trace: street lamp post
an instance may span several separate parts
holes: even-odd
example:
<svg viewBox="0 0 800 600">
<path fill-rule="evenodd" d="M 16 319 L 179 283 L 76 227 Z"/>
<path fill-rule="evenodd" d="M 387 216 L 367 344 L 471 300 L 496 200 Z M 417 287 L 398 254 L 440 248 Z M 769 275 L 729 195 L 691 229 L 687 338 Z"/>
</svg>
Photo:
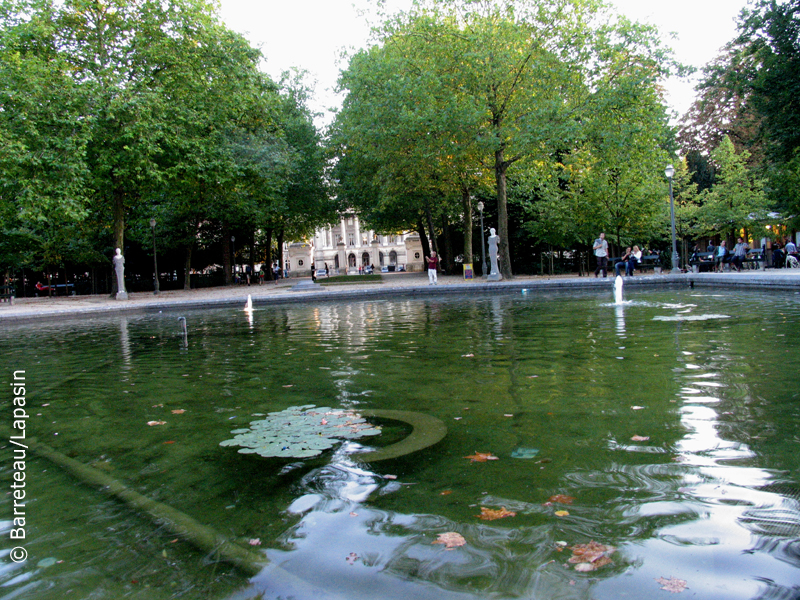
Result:
<svg viewBox="0 0 800 600">
<path fill-rule="evenodd" d="M 487 267 L 485 253 L 484 225 L 483 214 L 484 205 L 482 201 L 478 201 L 477 207 L 480 213 L 481 231 L 481 244 L 482 266 L 482 276 L 485 277 L 487 276 Z"/>
<path fill-rule="evenodd" d="M 154 295 L 159 294 L 160 290 L 157 262 L 156 241 L 155 233 L 156 221 L 154 218 L 151 218 L 149 223 L 151 227 L 153 240 L 154 264 Z"/>
<path fill-rule="evenodd" d="M 679 256 L 677 250 L 675 223 L 674 198 L 673 195 L 673 184 L 674 168 L 670 163 L 665 170 L 665 174 L 669 181 L 670 208 L 671 214 L 671 231 L 672 253 L 672 268 L 671 272 L 674 274 L 680 274 L 681 272 L 679 265 Z"/>
</svg>

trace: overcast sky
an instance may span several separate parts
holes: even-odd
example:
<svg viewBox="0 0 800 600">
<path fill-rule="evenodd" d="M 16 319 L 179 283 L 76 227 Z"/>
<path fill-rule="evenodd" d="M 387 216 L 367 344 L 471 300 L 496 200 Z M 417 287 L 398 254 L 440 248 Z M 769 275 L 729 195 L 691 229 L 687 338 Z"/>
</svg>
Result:
<svg viewBox="0 0 800 600">
<path fill-rule="evenodd" d="M 277 1 L 251 0 L 221 0 L 221 16 L 229 28 L 245 35 L 252 45 L 262 48 L 267 60 L 266 71 L 277 80 L 282 71 L 295 67 L 307 70 L 316 81 L 315 100 L 311 109 L 321 112 L 338 105 L 340 100 L 333 92 L 340 67 L 344 67 L 339 58 L 342 50 L 365 47 L 369 34 L 369 27 L 358 10 L 371 4 L 366 0 L 288 0 Z M 680 62 L 700 68 L 712 60 L 722 46 L 736 35 L 735 19 L 748 0 L 672 0 L 668 2 L 654 2 L 650 0 L 617 0 L 612 3 L 629 19 L 656 24 L 664 34 L 675 32 L 678 38 L 668 41 Z M 676 79 L 667 82 L 668 102 L 673 110 L 682 114 L 689 108 L 694 96 L 694 81 L 682 82 Z M 392 6 L 410 7 L 410 0 L 392 0 Z M 316 121 L 321 125 L 330 121 L 330 114 Z"/>
</svg>

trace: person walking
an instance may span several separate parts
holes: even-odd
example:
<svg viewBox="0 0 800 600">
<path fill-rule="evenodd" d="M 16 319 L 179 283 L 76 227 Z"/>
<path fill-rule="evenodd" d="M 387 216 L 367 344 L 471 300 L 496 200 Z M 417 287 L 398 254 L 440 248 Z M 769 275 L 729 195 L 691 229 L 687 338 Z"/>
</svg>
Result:
<svg viewBox="0 0 800 600">
<path fill-rule="evenodd" d="M 605 238 L 605 233 L 601 232 L 599 238 L 596 239 L 593 246 L 593 250 L 597 261 L 597 267 L 594 273 L 597 279 L 598 274 L 601 270 L 604 278 L 607 277 L 608 249 L 608 244 Z"/>
<path fill-rule="evenodd" d="M 724 239 L 717 248 L 715 256 L 715 271 L 722 273 L 724 268 L 724 263 L 728 261 L 728 256 L 729 254 L 726 246 L 726 242 Z"/>
<path fill-rule="evenodd" d="M 429 285 L 435 285 L 438 283 L 437 278 L 437 272 L 439 260 L 436 251 L 431 251 L 431 257 L 425 256 L 425 259 L 427 263 L 429 280 Z"/>
</svg>

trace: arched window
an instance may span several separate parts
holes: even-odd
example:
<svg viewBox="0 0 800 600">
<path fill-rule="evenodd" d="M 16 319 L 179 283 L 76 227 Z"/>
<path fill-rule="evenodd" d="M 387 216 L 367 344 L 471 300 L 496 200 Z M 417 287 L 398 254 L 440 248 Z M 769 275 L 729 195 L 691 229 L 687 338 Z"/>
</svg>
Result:
<svg viewBox="0 0 800 600">
<path fill-rule="evenodd" d="M 362 259 L 361 263 L 363 267 L 370 264 L 370 257 L 369 253 L 365 252 L 362 255 Z"/>
<path fill-rule="evenodd" d="M 379 252 L 379 260 L 380 266 L 384 266 L 385 261 L 384 258 L 384 254 L 383 252 Z"/>
<path fill-rule="evenodd" d="M 397 252 L 393 250 L 389 253 L 389 259 L 390 265 L 398 264 L 397 263 Z"/>
<path fill-rule="evenodd" d="M 334 258 L 334 263 L 335 269 L 337 269 L 338 270 L 340 266 L 339 261 L 339 257 L 337 253 Z"/>
<path fill-rule="evenodd" d="M 355 267 L 357 266 L 355 254 L 351 253 L 348 257 L 348 263 L 349 267 Z"/>
</svg>

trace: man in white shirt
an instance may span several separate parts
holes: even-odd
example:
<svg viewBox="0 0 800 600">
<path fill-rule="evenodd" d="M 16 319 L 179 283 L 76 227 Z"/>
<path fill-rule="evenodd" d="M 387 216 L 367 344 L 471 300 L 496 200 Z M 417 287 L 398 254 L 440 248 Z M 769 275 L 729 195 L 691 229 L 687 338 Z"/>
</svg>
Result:
<svg viewBox="0 0 800 600">
<path fill-rule="evenodd" d="M 601 232 L 599 238 L 594 241 L 593 250 L 597 260 L 597 267 L 594 273 L 597 278 L 598 274 L 601 270 L 604 278 L 607 277 L 608 249 L 608 244 L 605 238 L 605 234 Z"/>
</svg>

